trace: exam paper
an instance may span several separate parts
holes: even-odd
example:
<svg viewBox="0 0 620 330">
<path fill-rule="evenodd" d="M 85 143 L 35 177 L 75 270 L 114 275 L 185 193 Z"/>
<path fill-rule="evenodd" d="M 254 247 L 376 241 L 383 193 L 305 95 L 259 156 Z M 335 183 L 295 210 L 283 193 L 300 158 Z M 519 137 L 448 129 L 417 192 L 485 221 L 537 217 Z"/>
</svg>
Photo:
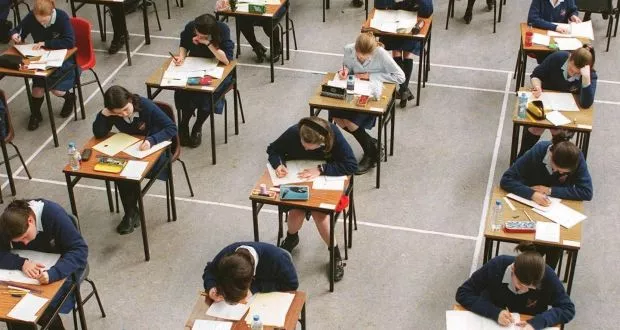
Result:
<svg viewBox="0 0 620 330">
<path fill-rule="evenodd" d="M 44 51 L 43 53 L 37 61 L 31 61 L 28 65 L 28 69 L 44 70 L 50 67 L 61 67 L 64 61 L 64 59 L 67 53 L 67 49 L 60 49 L 58 50 L 54 50 Z"/>
<path fill-rule="evenodd" d="M 585 220 L 587 216 L 561 203 L 552 204 L 552 206 L 546 210 L 534 209 L 533 211 L 553 221 L 566 228 L 571 228 L 581 221 Z"/>
<path fill-rule="evenodd" d="M 23 297 L 7 315 L 12 318 L 29 322 L 34 322 L 36 319 L 36 313 L 44 306 L 48 299 L 39 297 L 28 293 Z"/>
<path fill-rule="evenodd" d="M 355 76 L 354 90 L 354 94 L 359 95 L 363 95 L 372 96 L 372 87 L 371 82 L 366 80 L 362 80 L 356 77 Z M 329 86 L 337 87 L 347 89 L 347 79 L 340 79 L 337 73 L 332 80 L 328 81 Z"/>
<path fill-rule="evenodd" d="M 559 50 L 564 50 L 568 51 L 577 49 L 582 47 L 583 46 L 582 42 L 578 39 L 574 38 L 562 38 L 556 37 L 554 40 L 557 45 Z"/>
<path fill-rule="evenodd" d="M 220 318 L 228 320 L 239 321 L 244 315 L 250 307 L 246 304 L 239 303 L 235 305 L 231 305 L 223 301 L 221 301 L 216 303 L 212 303 L 205 314 L 213 317 Z"/>
<path fill-rule="evenodd" d="M 580 37 L 589 39 L 594 40 L 592 24 L 590 20 L 582 23 L 572 23 L 568 24 L 564 23 L 554 23 L 559 26 L 563 26 L 568 29 L 569 33 L 565 34 L 554 31 L 547 31 L 548 36 L 561 37 Z"/>
<path fill-rule="evenodd" d="M 313 182 L 312 189 L 321 190 L 330 190 L 343 191 L 346 178 L 346 176 L 336 176 L 338 177 L 330 176 L 318 176 Z"/>
<path fill-rule="evenodd" d="M 273 292 L 269 293 L 260 293 L 256 294 L 250 304 L 250 310 L 245 319 L 246 323 L 250 324 L 254 315 L 259 315 L 264 326 L 270 326 L 280 328 L 284 326 L 286 315 L 294 298 L 294 294 L 279 292 Z"/>
<path fill-rule="evenodd" d="M 528 102 L 535 100 L 539 100 L 543 102 L 544 109 L 547 110 L 570 111 L 578 111 L 580 110 L 574 98 L 573 94 L 569 93 L 555 92 L 543 92 L 539 98 L 535 98 L 531 92 L 525 92 L 528 97 Z"/>
<path fill-rule="evenodd" d="M 370 27 L 385 32 L 397 33 L 398 29 L 405 29 L 408 33 L 417 24 L 417 14 L 409 11 L 401 10 L 380 10 L 376 9 L 374 16 L 371 20 Z"/>
<path fill-rule="evenodd" d="M 286 165 L 288 172 L 287 176 L 282 178 L 278 178 L 272 166 L 267 162 L 267 168 L 274 186 L 293 183 L 306 182 L 311 180 L 309 180 L 298 178 L 298 174 L 305 169 L 312 168 L 316 168 L 321 162 L 317 160 L 290 160 L 286 161 Z"/>
<path fill-rule="evenodd" d="M 520 321 L 520 315 L 517 313 L 511 313 L 514 323 L 506 327 L 501 326 L 495 321 L 468 311 L 448 310 L 450 311 L 446 311 L 446 320 L 447 330 L 516 330 L 521 328 L 515 325 Z"/>
<path fill-rule="evenodd" d="M 34 50 L 33 48 L 36 44 L 15 44 L 14 46 L 19 53 L 23 56 L 28 57 L 38 57 L 43 55 L 47 51 L 43 49 Z"/>
<path fill-rule="evenodd" d="M 558 126 L 565 125 L 571 123 L 571 121 L 561 113 L 558 111 L 552 111 L 548 113 L 546 113 L 546 119 L 552 123 L 553 125 Z"/>
<path fill-rule="evenodd" d="M 536 224 L 535 240 L 538 240 L 558 243 L 560 239 L 560 225 L 556 223 L 552 222 L 548 222 L 538 221 Z"/>
<path fill-rule="evenodd" d="M 60 254 L 45 253 L 37 251 L 29 250 L 11 250 L 10 253 L 16 254 L 21 257 L 29 259 L 42 264 L 45 266 L 44 269 L 47 270 L 54 266 L 60 257 Z M 30 278 L 25 275 L 21 270 L 16 270 L 0 269 L 0 280 L 16 282 L 36 285 L 40 285 L 40 282 L 36 279 Z"/>
<path fill-rule="evenodd" d="M 233 323 L 228 321 L 224 321 L 204 320 L 196 320 L 195 319 L 193 327 L 192 325 L 192 330 L 230 330 L 232 327 Z"/>
<path fill-rule="evenodd" d="M 551 210 L 552 207 L 557 204 L 561 204 L 561 199 L 550 197 L 549 198 L 551 201 L 551 205 L 546 207 L 538 204 L 532 200 L 526 199 L 512 193 L 510 193 L 505 196 L 507 197 L 517 201 L 521 203 L 532 207 L 535 209 L 544 210 L 542 211 L 547 211 Z"/>
<path fill-rule="evenodd" d="M 139 148 L 142 143 L 142 140 L 139 141 L 123 150 L 127 154 L 137 158 L 142 159 L 148 156 L 161 149 L 162 149 L 171 144 L 171 141 L 165 141 L 160 143 L 153 146 L 152 145 L 150 149 L 142 151 Z"/>
<path fill-rule="evenodd" d="M 533 33 L 532 42 L 535 44 L 546 46 L 549 46 L 550 42 L 550 38 L 549 36 L 537 33 Z"/>
<path fill-rule="evenodd" d="M 120 174 L 120 176 L 126 177 L 130 179 L 133 179 L 138 180 L 142 178 L 142 175 L 148 165 L 148 162 L 144 161 L 129 160 L 128 162 Z"/>
<path fill-rule="evenodd" d="M 140 140 L 140 139 L 124 133 L 116 133 L 108 138 L 92 147 L 93 149 L 103 153 L 109 156 L 113 156 Z"/>
</svg>

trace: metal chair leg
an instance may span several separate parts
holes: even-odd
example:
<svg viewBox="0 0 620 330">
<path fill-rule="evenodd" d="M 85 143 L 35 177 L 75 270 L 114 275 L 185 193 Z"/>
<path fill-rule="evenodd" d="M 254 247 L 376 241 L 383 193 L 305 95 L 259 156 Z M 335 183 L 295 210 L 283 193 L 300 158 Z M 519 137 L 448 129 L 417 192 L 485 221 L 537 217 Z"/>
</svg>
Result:
<svg viewBox="0 0 620 330">
<path fill-rule="evenodd" d="M 224 124 L 225 140 L 225 144 L 227 144 L 228 132 L 228 112 L 227 101 L 225 97 L 224 98 Z"/>
<path fill-rule="evenodd" d="M 194 197 L 194 194 L 190 179 L 188 173 L 185 162 L 179 158 L 177 159 L 182 165 L 183 169 L 188 185 L 190 192 L 191 197 Z"/>
<path fill-rule="evenodd" d="M 278 209 L 278 231 L 277 242 L 277 246 L 280 246 L 281 240 L 283 237 L 283 213 L 284 213 L 279 207 Z"/>
<path fill-rule="evenodd" d="M 14 148 L 26 172 L 29 179 L 32 179 L 31 175 L 20 152 L 17 146 L 12 142 L 8 143 Z"/>
<path fill-rule="evenodd" d="M 238 88 L 236 91 L 236 97 L 238 98 L 239 106 L 241 114 L 242 122 L 243 123 L 245 124 L 245 120 L 243 108 L 241 100 L 241 98 L 240 93 Z"/>
<path fill-rule="evenodd" d="M 294 47 L 295 51 L 296 50 L 298 49 L 297 45 L 295 29 L 293 21 L 289 17 L 289 22 L 291 25 L 291 29 L 293 33 Z"/>
<path fill-rule="evenodd" d="M 170 209 L 170 187 L 169 182 L 167 179 L 165 183 L 166 185 L 166 197 L 167 215 L 167 222 L 171 222 Z"/>
<path fill-rule="evenodd" d="M 115 193 L 116 213 L 120 213 L 119 206 L 119 193 L 117 184 L 115 181 L 114 185 Z"/>
<path fill-rule="evenodd" d="M 106 316 L 101 300 L 97 290 L 94 282 L 91 280 L 87 278 L 84 280 L 86 281 L 90 284 L 93 289 L 94 294 L 96 299 L 103 318 L 107 317 Z"/>
<path fill-rule="evenodd" d="M 96 72 L 91 68 L 92 69 L 89 69 L 93 74 L 100 90 L 102 94 L 102 97 L 105 94 L 101 84 L 100 81 L 100 80 Z"/>
</svg>

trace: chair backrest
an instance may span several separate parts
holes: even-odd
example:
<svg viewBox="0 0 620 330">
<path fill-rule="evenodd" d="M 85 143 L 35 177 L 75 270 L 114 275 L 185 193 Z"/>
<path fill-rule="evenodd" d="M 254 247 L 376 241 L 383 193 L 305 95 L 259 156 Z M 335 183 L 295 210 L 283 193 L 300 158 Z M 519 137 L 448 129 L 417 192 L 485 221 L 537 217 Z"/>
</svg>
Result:
<svg viewBox="0 0 620 330">
<path fill-rule="evenodd" d="M 586 12 L 584 11 L 595 13 L 609 13 L 613 10 L 613 6 L 612 1 L 614 0 L 576 0 L 576 4 L 580 12 Z"/>
<path fill-rule="evenodd" d="M 167 103 L 159 101 L 154 101 L 154 102 L 176 125 L 176 121 L 174 113 L 172 106 Z M 172 159 L 173 161 L 179 158 L 180 154 L 180 149 L 182 148 L 179 148 L 180 143 L 179 139 L 179 135 L 177 134 L 172 140 L 171 149 Z"/>
<path fill-rule="evenodd" d="M 74 32 L 77 50 L 77 63 L 81 68 L 83 70 L 93 69 L 96 63 L 96 58 L 94 52 L 94 47 L 91 32 L 92 25 L 89 21 L 80 17 L 72 17 L 70 19 Z"/>
<path fill-rule="evenodd" d="M 4 138 L 5 143 L 9 143 L 13 140 L 14 136 L 14 130 L 12 124 L 11 116 L 8 107 L 8 105 L 5 94 L 3 90 L 0 90 L 0 101 L 4 107 L 4 118 L 0 118 L 0 124 L 4 124 L 5 126 L 6 131 L 6 135 Z"/>
</svg>

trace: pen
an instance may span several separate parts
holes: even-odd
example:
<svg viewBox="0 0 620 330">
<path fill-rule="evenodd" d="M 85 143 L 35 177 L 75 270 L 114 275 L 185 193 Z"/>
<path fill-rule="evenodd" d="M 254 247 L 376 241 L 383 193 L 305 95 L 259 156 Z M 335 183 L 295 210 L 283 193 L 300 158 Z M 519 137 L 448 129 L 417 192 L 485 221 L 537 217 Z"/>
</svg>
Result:
<svg viewBox="0 0 620 330">
<path fill-rule="evenodd" d="M 174 61 L 178 61 L 177 60 L 176 56 L 172 54 L 173 53 L 169 51 L 170 56 L 172 57 Z"/>
<path fill-rule="evenodd" d="M 533 222 L 533 220 L 528 213 L 524 210 L 523 211 L 525 215 L 526 215 L 529 220 L 529 221 Z"/>
</svg>

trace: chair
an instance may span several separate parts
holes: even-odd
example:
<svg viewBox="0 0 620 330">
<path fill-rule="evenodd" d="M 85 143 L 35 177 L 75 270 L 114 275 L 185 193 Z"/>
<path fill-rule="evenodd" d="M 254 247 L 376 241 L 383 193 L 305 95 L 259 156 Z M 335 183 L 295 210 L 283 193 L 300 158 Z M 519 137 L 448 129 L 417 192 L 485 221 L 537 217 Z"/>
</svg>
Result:
<svg viewBox="0 0 620 330">
<path fill-rule="evenodd" d="M 294 47 L 295 50 L 297 50 L 297 44 L 295 30 L 294 24 L 292 18 L 291 20 L 289 16 L 288 22 L 289 20 L 289 29 L 285 31 L 283 28 L 281 23 L 278 23 L 279 28 L 281 33 L 280 34 L 281 43 L 282 47 L 282 54 L 283 56 L 284 35 L 289 33 L 287 32 L 292 31 L 293 35 Z"/>
<path fill-rule="evenodd" d="M 167 15 L 168 19 L 171 19 L 170 12 L 170 0 L 166 0 L 167 10 Z M 175 0 L 176 6 L 179 7 L 183 8 L 184 7 L 183 0 L 180 1 L 180 5 L 179 2 L 179 0 Z"/>
<path fill-rule="evenodd" d="M 26 0 L 11 0 L 11 8 L 13 11 L 14 21 L 17 22 L 16 25 L 20 23 L 21 23 L 21 15 L 19 9 L 19 5 L 25 5 L 27 9 L 27 12 L 30 12 L 30 8 L 29 4 L 24 1 Z"/>
<path fill-rule="evenodd" d="M 76 298 L 76 305 L 73 309 L 73 315 L 74 329 L 78 329 L 77 313 L 78 307 L 77 303 L 83 305 L 94 295 L 96 299 L 103 318 L 107 317 L 106 316 L 104 309 L 95 284 L 92 280 L 88 278 L 89 272 L 89 267 L 88 262 L 85 268 L 80 277 L 78 284 L 77 290 L 79 290 L 81 286 L 79 284 L 85 281 L 90 284 L 92 290 L 89 294 L 82 298 L 80 303 Z M 81 233 L 81 229 L 79 223 L 79 219 L 72 214 L 68 214 L 77 230 Z"/>
<path fill-rule="evenodd" d="M 7 175 L 8 176 L 12 194 L 14 196 L 16 195 L 16 191 L 11 169 L 10 164 L 10 160 L 17 156 L 20 160 L 29 179 L 32 179 L 31 175 L 17 146 L 13 143 L 14 133 L 11 116 L 6 99 L 4 91 L 0 90 L 0 100 L 3 104 L 5 109 L 6 117 L 2 119 L 6 119 L 6 137 L 0 141 L 3 155 L 4 157 L 4 161 L 0 162 L 0 164 L 5 164 Z M 16 154 L 8 157 L 8 153 L 6 149 L 6 144 L 10 144 L 15 150 Z M 2 194 L 0 192 L 0 203 L 4 203 L 3 202 Z M 4 120 L 0 120 L 1 124 Z"/>
<path fill-rule="evenodd" d="M 74 31 L 76 43 L 77 51 L 76 57 L 77 63 L 82 72 L 87 70 L 92 72 L 95 79 L 85 82 L 81 80 L 81 86 L 89 85 L 96 82 L 103 97 L 104 93 L 98 76 L 94 69 L 96 62 L 92 37 L 90 32 L 92 27 L 90 22 L 80 17 L 71 17 L 70 21 Z M 75 120 L 77 120 L 77 106 L 75 103 L 74 106 Z M 74 85 L 73 90 L 75 95 L 75 91 L 76 85 Z"/>
<path fill-rule="evenodd" d="M 618 2 L 616 8 L 613 7 L 612 0 L 577 0 L 576 3 L 579 10 L 584 12 L 591 13 L 598 13 L 609 16 L 608 21 L 608 25 L 606 34 L 607 40 L 606 51 L 609 51 L 610 41 L 612 36 L 612 32 L 614 17 L 617 21 L 620 15 L 620 8 L 617 7 L 620 6 L 620 2 Z M 615 30 L 613 36 L 615 37 L 617 33 L 617 28 L 618 24 L 616 23 Z"/>
</svg>

